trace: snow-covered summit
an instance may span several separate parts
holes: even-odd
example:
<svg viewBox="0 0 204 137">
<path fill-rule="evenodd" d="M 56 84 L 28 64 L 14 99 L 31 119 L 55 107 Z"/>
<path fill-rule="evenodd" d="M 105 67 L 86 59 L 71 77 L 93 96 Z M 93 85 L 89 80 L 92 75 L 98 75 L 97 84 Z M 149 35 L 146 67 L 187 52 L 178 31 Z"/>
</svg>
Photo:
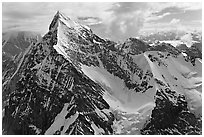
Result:
<svg viewBox="0 0 204 137">
<path fill-rule="evenodd" d="M 56 29 L 59 25 L 63 25 L 62 24 L 71 29 L 76 29 L 81 28 L 91 31 L 91 30 L 88 26 L 82 25 L 68 17 L 61 12 L 59 11 L 58 10 L 54 17 L 49 27 L 49 30 Z"/>
<path fill-rule="evenodd" d="M 72 21 L 69 17 L 67 17 L 64 15 L 62 15 L 64 14 L 58 11 L 57 12 L 56 14 L 55 14 L 53 19 L 49 27 L 49 31 L 50 30 L 54 28 L 55 29 L 58 25 L 58 24 L 60 20 L 63 24 L 64 23 L 70 27 L 75 27 L 73 26 L 77 24 L 76 23 Z"/>
<path fill-rule="evenodd" d="M 87 54 L 87 52 L 85 52 L 86 49 L 89 50 L 93 49 L 91 48 L 99 49 L 95 47 L 98 45 L 100 45 L 103 43 L 105 46 L 104 42 L 107 41 L 103 39 L 94 34 L 91 29 L 87 26 L 80 24 L 77 22 L 72 20 L 68 17 L 67 17 L 62 13 L 58 11 L 55 15 L 50 25 L 49 30 L 49 31 L 54 37 L 55 42 L 53 44 L 54 49 L 65 58 L 72 62 L 76 62 L 77 61 L 73 61 L 76 56 L 76 54 L 80 53 L 85 54 L 83 53 Z M 83 57 L 78 57 L 81 58 L 85 58 Z"/>
</svg>

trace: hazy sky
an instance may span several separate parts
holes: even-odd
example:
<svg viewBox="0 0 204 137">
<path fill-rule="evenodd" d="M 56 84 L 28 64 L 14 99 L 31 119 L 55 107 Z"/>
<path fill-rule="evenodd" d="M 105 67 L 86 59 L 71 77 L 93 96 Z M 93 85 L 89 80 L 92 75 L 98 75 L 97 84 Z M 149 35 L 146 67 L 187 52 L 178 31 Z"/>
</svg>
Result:
<svg viewBox="0 0 204 137">
<path fill-rule="evenodd" d="M 3 32 L 7 31 L 16 30 L 37 31 L 44 35 L 48 31 L 48 27 L 53 17 L 58 10 L 62 12 L 66 15 L 72 19 L 84 24 L 88 25 L 95 33 L 105 38 L 110 38 L 114 40 L 123 40 L 129 37 L 136 37 L 139 33 L 148 32 L 162 31 L 177 30 L 183 30 L 188 31 L 197 30 L 201 31 L 202 23 L 202 3 L 159 3 L 148 3 L 150 2 L 143 3 L 139 2 L 131 3 L 132 2 L 124 3 L 98 3 L 67 3 L 63 2 L 55 3 L 51 2 L 35 3 L 16 3 L 2 3 L 2 26 Z"/>
</svg>

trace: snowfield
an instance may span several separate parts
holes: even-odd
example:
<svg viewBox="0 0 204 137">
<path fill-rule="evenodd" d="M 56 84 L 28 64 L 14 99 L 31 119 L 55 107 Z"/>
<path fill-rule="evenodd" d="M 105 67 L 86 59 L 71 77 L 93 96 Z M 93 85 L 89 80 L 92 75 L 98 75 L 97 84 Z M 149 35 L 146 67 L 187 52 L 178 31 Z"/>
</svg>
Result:
<svg viewBox="0 0 204 137">
<path fill-rule="evenodd" d="M 169 57 L 166 59 L 161 59 L 164 64 L 168 67 L 163 66 L 159 66 L 156 64 L 149 61 L 154 77 L 164 82 L 173 90 L 174 90 L 180 93 L 180 94 L 184 94 L 187 99 L 189 110 L 197 116 L 201 116 L 202 114 L 201 110 L 202 106 L 202 94 L 201 96 L 202 90 L 202 72 L 201 68 L 202 62 L 197 59 L 196 60 L 196 65 L 194 66 L 189 62 L 185 62 L 184 55 L 183 57 L 181 53 L 177 58 L 173 57 Z M 153 52 L 148 52 L 152 54 L 153 53 L 156 57 L 157 55 Z"/>
</svg>

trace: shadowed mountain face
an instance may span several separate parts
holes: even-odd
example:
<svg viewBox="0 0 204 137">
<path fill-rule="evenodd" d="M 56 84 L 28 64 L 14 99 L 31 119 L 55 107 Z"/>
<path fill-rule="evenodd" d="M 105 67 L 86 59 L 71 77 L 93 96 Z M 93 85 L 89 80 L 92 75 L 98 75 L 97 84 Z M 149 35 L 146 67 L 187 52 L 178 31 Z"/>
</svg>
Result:
<svg viewBox="0 0 204 137">
<path fill-rule="evenodd" d="M 19 54 L 25 50 L 30 44 L 34 44 L 39 40 L 41 39 L 41 35 L 38 33 L 26 31 L 12 31 L 14 32 L 9 32 L 3 33 L 2 42 L 2 47 L 3 53 L 11 57 L 13 57 Z"/>
<path fill-rule="evenodd" d="M 188 57 L 191 55 L 183 56 L 181 50 L 165 43 L 151 46 L 141 40 L 134 38 L 127 39 L 123 44 L 119 44 L 112 41 L 101 38 L 94 34 L 91 29 L 72 20 L 61 13 L 57 12 L 52 21 L 49 27 L 49 32 L 43 36 L 44 37 L 35 44 L 31 44 L 23 53 L 21 57 L 12 59 L 13 62 L 17 62 L 18 66 L 14 67 L 11 61 L 9 67 L 14 69 L 6 74 L 11 77 L 3 77 L 3 134 L 44 134 L 59 135 L 70 134 L 74 135 L 95 134 L 201 134 L 201 111 L 202 106 L 201 102 L 202 80 L 201 61 L 196 58 L 193 63 Z"/>
<path fill-rule="evenodd" d="M 14 73 L 17 68 L 18 64 L 26 49 L 31 45 L 33 45 L 42 38 L 40 34 L 34 32 L 24 31 L 12 31 L 14 32 L 9 32 L 3 33 L 2 40 L 2 66 L 3 72 L 2 74 L 3 78 L 3 82 L 8 79 Z"/>
</svg>

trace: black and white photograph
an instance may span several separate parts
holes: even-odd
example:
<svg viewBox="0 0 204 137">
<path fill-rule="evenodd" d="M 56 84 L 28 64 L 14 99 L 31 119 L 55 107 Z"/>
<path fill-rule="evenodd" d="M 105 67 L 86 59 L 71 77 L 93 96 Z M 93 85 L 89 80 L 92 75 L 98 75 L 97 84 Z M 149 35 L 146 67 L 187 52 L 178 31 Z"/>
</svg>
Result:
<svg viewBox="0 0 204 137">
<path fill-rule="evenodd" d="M 103 1 L 79 2 L 59 1 L 1 2 L 2 8 L 2 35 L 1 62 L 2 90 L 1 94 L 2 102 L 1 107 L 2 135 L 202 135 L 202 1 L 178 1 L 153 2 L 149 1 Z"/>
</svg>

